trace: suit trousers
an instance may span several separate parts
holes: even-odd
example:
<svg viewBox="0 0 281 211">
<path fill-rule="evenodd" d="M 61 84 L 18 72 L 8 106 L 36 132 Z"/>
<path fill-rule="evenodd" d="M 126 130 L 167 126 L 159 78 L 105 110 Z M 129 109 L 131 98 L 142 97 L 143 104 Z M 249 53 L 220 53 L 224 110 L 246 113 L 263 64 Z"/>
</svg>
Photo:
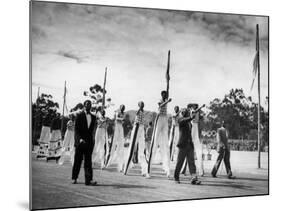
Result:
<svg viewBox="0 0 281 211">
<path fill-rule="evenodd" d="M 93 146 L 92 144 L 84 143 L 80 143 L 75 149 L 74 162 L 72 170 L 72 178 L 73 180 L 78 178 L 82 162 L 83 158 L 84 160 L 84 165 L 85 179 L 85 183 L 89 183 L 93 178 L 92 161 L 92 156 Z"/>
<path fill-rule="evenodd" d="M 216 176 L 218 170 L 220 166 L 222 160 L 224 160 L 226 171 L 228 176 L 232 176 L 231 168 L 230 163 L 230 153 L 229 149 L 223 147 L 219 147 L 218 153 L 219 153 L 217 160 L 213 168 L 211 173 L 212 173 L 213 176 Z"/>
<path fill-rule="evenodd" d="M 184 147 L 179 147 L 178 149 L 178 153 L 176 166 L 175 170 L 174 175 L 175 180 L 179 180 L 179 175 L 182 167 L 185 160 L 186 159 L 188 164 L 189 170 L 191 175 L 196 174 L 196 169 L 194 157 L 194 148 L 193 143 L 188 143 L 188 145 Z"/>
</svg>

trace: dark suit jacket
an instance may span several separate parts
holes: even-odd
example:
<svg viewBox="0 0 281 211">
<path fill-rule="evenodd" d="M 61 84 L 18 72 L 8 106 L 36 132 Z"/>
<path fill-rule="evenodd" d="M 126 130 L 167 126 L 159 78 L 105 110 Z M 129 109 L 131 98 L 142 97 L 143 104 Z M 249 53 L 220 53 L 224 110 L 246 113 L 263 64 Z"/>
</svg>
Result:
<svg viewBox="0 0 281 211">
<path fill-rule="evenodd" d="M 91 146 L 93 146 L 95 141 L 94 138 L 94 132 L 96 125 L 96 118 L 95 116 L 91 114 L 91 123 L 89 127 L 90 128 L 88 128 L 86 115 L 84 111 L 77 115 L 75 122 L 75 133 L 74 131 L 75 142 L 74 146 L 76 147 L 79 145 L 80 141 L 80 139 L 82 139 L 88 144 Z"/>
<path fill-rule="evenodd" d="M 218 148 L 221 147 L 229 148 L 228 147 L 228 141 L 227 132 L 225 128 L 221 127 L 222 128 L 218 128 L 217 133 Z"/>
<path fill-rule="evenodd" d="M 190 123 L 193 118 L 189 117 L 181 117 L 178 119 L 179 127 L 179 139 L 177 145 L 179 148 L 183 148 L 187 146 L 188 144 L 192 143 L 191 129 L 191 125 Z"/>
</svg>

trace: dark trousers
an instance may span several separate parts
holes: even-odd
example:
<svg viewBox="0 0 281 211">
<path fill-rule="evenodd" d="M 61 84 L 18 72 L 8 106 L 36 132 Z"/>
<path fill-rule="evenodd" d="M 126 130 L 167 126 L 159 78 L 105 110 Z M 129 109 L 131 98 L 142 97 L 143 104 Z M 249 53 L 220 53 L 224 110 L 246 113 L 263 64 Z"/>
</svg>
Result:
<svg viewBox="0 0 281 211">
<path fill-rule="evenodd" d="M 179 147 L 177 161 L 175 170 L 174 175 L 175 180 L 179 180 L 179 177 L 180 171 L 186 158 L 187 162 L 189 168 L 190 174 L 196 174 L 196 167 L 194 157 L 194 147 L 192 143 L 190 143 L 185 147 Z"/>
<path fill-rule="evenodd" d="M 230 152 L 228 148 L 220 147 L 218 151 L 219 154 L 216 162 L 213 168 L 211 173 L 212 173 L 213 176 L 216 176 L 218 170 L 220 166 L 222 160 L 224 160 L 226 171 L 228 176 L 232 176 L 231 168 L 230 163 Z"/>
<path fill-rule="evenodd" d="M 83 158 L 84 159 L 84 163 L 85 179 L 85 183 L 89 183 L 92 179 L 93 175 L 92 164 L 92 157 L 93 145 L 92 145 L 85 143 L 81 143 L 75 148 L 74 163 L 72 170 L 72 178 L 73 180 L 78 178 L 82 162 Z"/>
</svg>

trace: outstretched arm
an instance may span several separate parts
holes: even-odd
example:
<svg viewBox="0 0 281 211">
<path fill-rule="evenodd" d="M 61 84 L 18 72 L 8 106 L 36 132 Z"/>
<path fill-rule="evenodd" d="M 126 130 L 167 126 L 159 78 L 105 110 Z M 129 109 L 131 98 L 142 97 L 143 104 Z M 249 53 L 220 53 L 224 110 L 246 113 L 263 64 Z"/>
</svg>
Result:
<svg viewBox="0 0 281 211">
<path fill-rule="evenodd" d="M 159 107 L 163 107 L 164 106 L 173 100 L 171 98 L 167 100 L 162 103 L 158 103 Z"/>
<path fill-rule="evenodd" d="M 192 117 L 182 117 L 178 119 L 178 123 L 181 124 L 188 122 L 190 122 L 193 118 L 194 120 L 194 116 Z"/>
</svg>

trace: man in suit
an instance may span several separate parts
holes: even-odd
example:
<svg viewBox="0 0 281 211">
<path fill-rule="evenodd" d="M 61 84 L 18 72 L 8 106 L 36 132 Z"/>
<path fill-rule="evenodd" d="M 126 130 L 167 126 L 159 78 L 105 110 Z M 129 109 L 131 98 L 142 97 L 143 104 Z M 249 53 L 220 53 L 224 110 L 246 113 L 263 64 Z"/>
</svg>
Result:
<svg viewBox="0 0 281 211">
<path fill-rule="evenodd" d="M 187 159 L 187 161 L 190 173 L 192 177 L 191 182 L 191 184 L 198 184 L 202 183 L 198 180 L 198 178 L 196 174 L 196 167 L 194 159 L 194 146 L 192 140 L 190 124 L 190 121 L 195 117 L 193 116 L 189 117 L 188 111 L 187 109 L 183 109 L 181 113 L 181 117 L 178 119 L 179 129 L 179 139 L 177 144 L 178 150 L 178 154 L 176 166 L 174 174 L 174 178 L 176 182 L 176 183 L 180 183 L 179 177 L 180 171 L 183 165 L 185 159 Z"/>
<path fill-rule="evenodd" d="M 98 182 L 92 182 L 93 177 L 92 164 L 92 154 L 95 142 L 93 134 L 96 124 L 96 117 L 90 113 L 91 107 L 91 101 L 87 99 L 84 103 L 84 111 L 78 114 L 76 118 L 75 125 L 74 133 L 75 141 L 75 145 L 74 143 L 75 148 L 74 163 L 72 171 L 72 176 L 73 184 L 76 184 L 79 173 L 81 166 L 82 160 L 84 159 L 85 182 L 85 185 L 96 185 Z"/>
<path fill-rule="evenodd" d="M 217 140 L 218 144 L 217 146 L 217 150 L 219 154 L 216 162 L 213 168 L 211 173 L 213 177 L 216 177 L 216 175 L 222 160 L 224 160 L 226 170 L 228 178 L 230 179 L 234 179 L 235 178 L 232 174 L 230 163 L 230 152 L 228 144 L 228 139 L 227 130 L 226 130 L 224 121 L 222 121 L 221 126 L 217 131 Z"/>
</svg>

